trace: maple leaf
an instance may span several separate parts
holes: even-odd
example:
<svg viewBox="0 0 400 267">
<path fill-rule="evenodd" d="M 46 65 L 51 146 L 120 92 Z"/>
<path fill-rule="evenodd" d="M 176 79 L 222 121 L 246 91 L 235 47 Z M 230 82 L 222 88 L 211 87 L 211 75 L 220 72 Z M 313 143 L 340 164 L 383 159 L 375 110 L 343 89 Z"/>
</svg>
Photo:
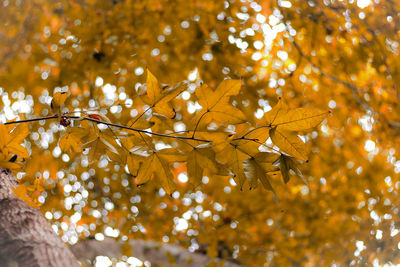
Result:
<svg viewBox="0 0 400 267">
<path fill-rule="evenodd" d="M 2 153 L 0 153 L 0 166 L 1 168 L 5 168 L 13 170 L 21 168 L 23 166 L 20 164 L 15 162 L 11 162 L 10 160 L 13 156 L 12 154 L 6 155 Z"/>
<path fill-rule="evenodd" d="M 138 185 L 146 183 L 154 176 L 168 194 L 172 194 L 175 188 L 174 179 L 169 167 L 168 161 L 156 152 L 153 152 L 142 164 L 139 169 L 136 179 Z"/>
<path fill-rule="evenodd" d="M 281 99 L 270 111 L 265 114 L 261 120 L 262 124 L 263 124 L 269 127 L 273 127 L 280 126 L 280 129 L 287 131 L 303 131 L 311 129 L 315 127 L 323 121 L 330 112 L 323 112 L 317 109 L 309 108 L 303 108 L 289 109 L 286 103 Z"/>
<path fill-rule="evenodd" d="M 258 181 L 260 181 L 265 189 L 266 189 L 272 192 L 275 200 L 279 202 L 275 192 L 269 180 L 270 178 L 268 174 L 267 173 L 268 171 L 264 169 L 262 165 L 258 162 L 256 158 L 245 159 L 244 163 L 245 175 L 249 182 L 250 189 L 257 188 L 258 184 Z"/>
<path fill-rule="evenodd" d="M 214 92 L 205 84 L 204 84 L 194 92 L 198 99 L 199 103 L 204 109 L 199 113 L 197 115 L 194 120 L 198 126 L 200 122 L 206 124 L 212 121 L 228 124 L 236 124 L 244 122 L 246 118 L 242 111 L 234 107 L 229 104 L 230 97 L 238 94 L 240 90 L 241 86 L 241 81 L 237 80 L 227 79 L 220 83 Z"/>
<path fill-rule="evenodd" d="M 308 157 L 308 153 L 306 145 L 303 142 L 297 135 L 290 132 L 281 130 L 279 126 L 278 127 L 270 129 L 270 135 L 271 139 L 275 145 L 276 145 L 284 152 L 295 157 L 304 161 L 307 161 Z"/>
<path fill-rule="evenodd" d="M 271 110 L 264 114 L 263 118 L 261 120 L 262 124 L 271 127 L 275 121 L 277 117 L 283 114 L 286 114 L 288 110 L 288 106 L 286 104 L 283 100 L 279 100 L 279 102 L 274 106 L 273 106 Z"/>
<path fill-rule="evenodd" d="M 82 143 L 83 138 L 87 136 L 88 134 L 87 130 L 83 128 L 79 127 L 73 127 L 68 130 L 60 139 L 59 144 L 60 148 L 63 152 L 67 152 L 71 149 L 76 152 L 80 152 L 82 151 L 83 141 Z"/>
<path fill-rule="evenodd" d="M 259 152 L 259 148 L 269 137 L 269 128 L 265 127 L 261 127 L 255 128 L 248 124 L 242 124 L 234 126 L 236 132 L 233 136 L 231 143 L 235 145 L 242 150 L 249 154 L 254 155 Z"/>
<path fill-rule="evenodd" d="M 239 186 L 242 191 L 243 189 L 243 185 L 246 180 L 246 177 L 244 171 L 243 161 L 248 158 L 250 157 L 250 156 L 239 149 L 234 145 L 232 145 L 229 141 L 228 144 L 224 146 L 225 147 L 221 150 L 217 152 L 217 159 L 221 159 L 222 157 L 226 158 L 225 160 L 227 165 L 234 175 L 234 178 L 236 182 Z"/>
<path fill-rule="evenodd" d="M 165 116 L 169 118 L 174 118 L 175 114 L 175 110 L 170 106 L 169 102 L 180 94 L 184 90 L 181 87 L 181 83 L 175 86 L 163 91 L 160 88 L 159 83 L 156 77 L 147 69 L 147 79 L 146 83 L 147 91 L 147 95 L 142 97 L 143 101 L 151 107 L 154 111 L 154 112 Z"/>
<path fill-rule="evenodd" d="M 117 146 L 116 141 L 109 138 L 105 135 L 100 134 L 100 135 L 84 144 L 83 147 L 87 149 L 89 149 L 88 157 L 89 161 L 89 163 L 93 163 L 97 161 L 102 155 L 106 154 L 106 151 L 110 151 L 115 154 L 118 154 L 118 150 L 114 147 Z"/>
<path fill-rule="evenodd" d="M 29 129 L 27 124 L 21 124 L 14 128 L 11 128 L 11 132 L 9 132 L 10 128 L 3 124 L 0 124 L 0 152 L 4 154 L 5 157 L 8 157 L 9 153 L 14 154 L 23 158 L 29 158 L 29 153 L 27 149 L 21 145 L 23 141 L 29 133 Z"/>
<path fill-rule="evenodd" d="M 139 167 L 142 161 L 143 163 L 144 159 L 144 158 L 137 155 L 133 153 L 128 153 L 126 157 L 126 163 L 128 167 L 129 172 L 134 176 L 137 176 L 138 174 Z"/>
<path fill-rule="evenodd" d="M 202 183 L 202 178 L 205 171 L 214 174 L 218 173 L 218 169 L 213 159 L 215 158 L 215 153 L 209 148 L 205 148 L 197 147 L 190 152 L 187 157 L 187 168 L 188 174 L 192 184 L 196 187 Z"/>
<path fill-rule="evenodd" d="M 308 182 L 307 181 L 302 174 L 297 165 L 297 164 L 293 158 L 283 155 L 282 154 L 276 162 L 277 163 L 279 163 L 280 168 L 283 179 L 285 183 L 288 183 L 290 179 L 289 171 L 292 170 L 297 176 L 301 178 L 304 183 L 308 186 L 309 186 Z"/>
<path fill-rule="evenodd" d="M 53 98 L 50 105 L 53 112 L 54 113 L 60 113 L 61 109 L 61 108 L 68 97 L 68 96 L 67 92 L 56 92 L 53 96 Z"/>
<path fill-rule="evenodd" d="M 315 127 L 323 121 L 326 117 L 329 112 L 322 112 L 318 109 L 302 108 L 298 108 L 289 110 L 279 113 L 276 117 L 271 124 L 272 127 L 277 126 L 282 130 L 289 131 L 303 131 L 311 129 Z"/>
</svg>

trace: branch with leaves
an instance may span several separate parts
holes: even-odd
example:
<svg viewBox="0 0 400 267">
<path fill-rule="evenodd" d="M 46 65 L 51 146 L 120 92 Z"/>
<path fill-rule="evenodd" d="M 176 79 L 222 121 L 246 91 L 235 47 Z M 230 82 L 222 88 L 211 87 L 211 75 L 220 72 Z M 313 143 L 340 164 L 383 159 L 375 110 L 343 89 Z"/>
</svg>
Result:
<svg viewBox="0 0 400 267">
<path fill-rule="evenodd" d="M 224 80 L 214 91 L 205 84 L 195 90 L 195 95 L 202 108 L 194 117 L 189 126 L 193 129 L 174 134 L 172 129 L 168 132 L 157 132 L 157 118 L 173 121 L 176 113 L 172 102 L 184 91 L 180 86 L 162 89 L 154 76 L 148 70 L 146 87 L 141 96 L 143 113 L 125 124 L 112 123 L 104 114 L 81 111 L 79 116 L 68 110 L 66 103 L 68 96 L 67 92 L 56 92 L 50 105 L 54 115 L 44 117 L 8 122 L 0 125 L 1 142 L 0 144 L 1 166 L 12 169 L 23 168 L 23 159 L 30 157 L 28 150 L 21 144 L 29 132 L 28 123 L 47 120 L 58 120 L 60 125 L 66 129 L 59 141 L 59 146 L 64 153 L 81 153 L 85 150 L 90 164 L 97 162 L 103 155 L 107 155 L 108 160 L 127 167 L 137 185 L 141 185 L 153 180 L 157 181 L 168 194 L 172 194 L 176 187 L 175 179 L 171 171 L 171 164 L 177 162 L 186 162 L 189 178 L 194 187 L 199 186 L 204 175 L 212 175 L 232 176 L 242 190 L 257 188 L 259 182 L 277 198 L 271 183 L 271 174 L 280 171 L 286 184 L 290 179 L 289 172 L 291 169 L 306 182 L 297 166 L 299 161 L 308 161 L 308 149 L 304 142 L 298 137 L 296 133 L 311 130 L 323 121 L 328 113 L 309 108 L 300 108 L 290 109 L 282 100 L 252 126 L 244 113 L 231 104 L 231 97 L 240 94 L 241 80 Z M 169 147 L 161 149 L 156 146 L 160 140 L 175 140 L 180 142 L 169 144 Z M 274 146 L 266 141 L 270 138 Z M 21 194 L 26 194 L 26 190 L 21 190 Z M 106 129 L 99 125 L 107 125 Z M 17 155 L 16 160 L 10 160 Z M 144 114 L 152 112 L 150 116 Z"/>
</svg>

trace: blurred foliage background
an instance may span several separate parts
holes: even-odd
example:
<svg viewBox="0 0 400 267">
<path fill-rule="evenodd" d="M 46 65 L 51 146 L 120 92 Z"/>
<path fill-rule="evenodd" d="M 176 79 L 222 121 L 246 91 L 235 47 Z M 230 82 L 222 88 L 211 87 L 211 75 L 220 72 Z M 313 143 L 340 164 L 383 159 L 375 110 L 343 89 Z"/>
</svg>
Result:
<svg viewBox="0 0 400 267">
<path fill-rule="evenodd" d="M 171 198 L 154 183 L 136 188 L 125 167 L 113 163 L 104 155 L 97 164 L 91 164 L 84 153 L 63 153 L 58 144 L 59 137 L 65 132 L 65 128 L 49 121 L 30 124 L 30 134 L 26 142 L 31 154 L 24 171 L 17 174 L 21 183 L 34 184 L 34 179 L 42 179 L 44 190 L 38 194 L 40 209 L 64 242 L 71 244 L 92 236 L 100 240 L 106 235 L 125 240 L 129 238 L 146 239 L 179 244 L 191 250 L 235 260 L 246 266 L 333 266 L 394 264 L 399 263 L 399 174 L 400 94 L 398 86 L 400 79 L 399 45 L 400 3 L 390 0 L 284 0 L 272 1 L 233 0 L 221 1 L 147 0 L 143 1 L 117 0 L 80 0 L 66 1 L 44 0 L 1 0 L 0 5 L 0 121 L 51 115 L 49 104 L 54 91 L 69 91 L 68 110 L 105 107 L 102 111 L 112 122 L 125 124 L 144 110 L 136 107 L 136 94 L 145 80 L 146 67 L 163 83 L 170 84 L 186 81 L 189 88 L 173 102 L 179 117 L 159 122 L 181 130 L 199 107 L 193 93 L 202 81 L 214 88 L 225 78 L 242 79 L 243 89 L 233 101 L 252 121 L 261 118 L 281 97 L 292 107 L 315 107 L 332 111 L 332 115 L 317 129 L 302 136 L 313 147 L 309 162 L 301 167 L 310 187 L 305 186 L 300 179 L 293 179 L 285 186 L 277 176 L 274 184 L 281 203 L 275 203 L 271 194 L 263 189 L 241 192 L 229 178 L 205 177 L 201 187 L 194 189 L 188 184 L 185 165 L 176 164 L 172 170 L 179 185 Z M 130 254 L 121 259 L 110 259 L 115 263 L 128 261 Z"/>
</svg>

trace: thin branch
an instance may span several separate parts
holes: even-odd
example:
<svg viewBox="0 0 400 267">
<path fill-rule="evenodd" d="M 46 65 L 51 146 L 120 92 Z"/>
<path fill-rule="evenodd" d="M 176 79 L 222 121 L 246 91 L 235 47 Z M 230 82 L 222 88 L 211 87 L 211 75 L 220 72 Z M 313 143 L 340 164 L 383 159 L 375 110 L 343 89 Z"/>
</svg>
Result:
<svg viewBox="0 0 400 267">
<path fill-rule="evenodd" d="M 161 137 L 172 138 L 182 141 L 185 141 L 186 144 L 194 146 L 184 140 L 189 140 L 209 143 L 213 141 L 211 140 L 201 139 L 192 137 L 178 136 L 173 135 L 169 134 L 164 134 L 152 132 L 146 130 L 138 129 L 126 126 L 107 122 L 94 119 L 89 117 L 69 116 L 61 116 L 63 117 L 75 120 L 85 120 L 93 122 L 98 124 L 102 124 L 107 125 L 109 129 L 113 132 L 114 136 L 118 139 L 118 138 L 112 130 L 110 126 L 133 131 L 140 133 L 145 133 L 147 134 Z M 60 115 L 52 115 L 54 116 L 43 117 L 31 119 L 15 121 L 7 122 L 3 124 L 15 124 L 32 122 L 36 121 L 54 119 L 58 119 Z M 241 140 L 246 140 L 255 142 L 268 148 L 280 153 L 280 152 L 260 142 L 255 139 L 245 138 L 244 136 L 257 129 L 265 127 L 271 127 L 269 126 L 260 126 L 250 131 L 243 136 L 242 137 L 233 139 L 232 141 Z M 183 132 L 188 132 L 187 130 Z"/>
<path fill-rule="evenodd" d="M 55 119 L 59 117 L 59 115 L 52 115 L 52 116 L 36 118 L 23 120 L 15 121 L 6 122 L 4 123 L 5 125 L 14 124 L 25 123 L 37 121 L 44 120 Z"/>
<path fill-rule="evenodd" d="M 129 130 L 141 133 L 144 133 L 156 136 L 172 138 L 186 140 L 190 140 L 204 142 L 211 142 L 211 140 L 201 139 L 191 137 L 177 136 L 164 134 L 152 132 L 145 130 L 133 128 L 126 126 L 101 121 L 87 117 L 85 117 L 81 119 L 91 121 L 97 123 L 104 124 L 110 126 L 117 127 L 123 129 Z M 72 116 L 67 116 L 68 118 L 75 119 L 80 119 L 80 117 Z"/>
</svg>

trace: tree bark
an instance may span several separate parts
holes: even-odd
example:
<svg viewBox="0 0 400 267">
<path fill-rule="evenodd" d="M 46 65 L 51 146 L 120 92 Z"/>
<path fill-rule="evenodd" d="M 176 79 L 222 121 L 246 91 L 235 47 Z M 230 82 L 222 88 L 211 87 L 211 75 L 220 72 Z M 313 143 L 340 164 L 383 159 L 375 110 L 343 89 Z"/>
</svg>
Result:
<svg viewBox="0 0 400 267">
<path fill-rule="evenodd" d="M 56 266 L 67 266 L 69 267 L 80 266 L 77 260 L 68 248 L 52 229 L 48 222 L 43 216 L 38 209 L 29 206 L 25 202 L 14 195 L 12 188 L 16 187 L 17 183 L 9 170 L 0 168 L 0 265 L 3 266 L 39 267 Z"/>
<path fill-rule="evenodd" d="M 131 240 L 127 241 L 130 246 L 131 252 L 131 256 L 135 257 L 143 261 L 148 261 L 154 264 L 166 266 L 195 267 L 205 266 L 211 262 L 220 263 L 221 259 L 215 259 L 211 260 L 209 256 L 199 253 L 192 253 L 182 247 L 175 245 L 143 240 Z M 91 239 L 83 240 L 72 246 L 71 249 L 74 254 L 79 260 L 92 259 L 92 260 L 97 256 L 105 256 L 119 258 L 122 256 L 121 247 L 123 243 L 111 238 L 106 238 L 102 241 Z M 226 267 L 241 267 L 241 265 L 230 261 L 226 261 L 223 266 Z"/>
<path fill-rule="evenodd" d="M 83 261 L 88 259 L 93 261 L 98 256 L 105 256 L 117 258 L 122 257 L 121 247 L 122 243 L 112 238 L 107 238 L 101 242 L 93 239 L 81 240 L 69 249 L 53 230 L 48 222 L 43 216 L 39 210 L 28 205 L 14 194 L 12 189 L 17 186 L 17 182 L 9 170 L 0 168 L 0 265 L 12 267 L 18 266 L 25 267 L 35 267 L 60 266 L 71 267 L 80 266 L 77 259 Z M 191 253 L 187 249 L 175 245 L 143 240 L 129 240 L 128 242 L 131 248 L 131 255 L 143 261 L 149 261 L 154 264 L 169 266 L 193 267 L 204 266 L 211 262 L 221 263 L 221 259 L 211 259 L 206 255 L 199 253 Z M 226 261 L 223 266 L 226 267 L 240 267 L 240 265 L 230 261 Z"/>
</svg>

